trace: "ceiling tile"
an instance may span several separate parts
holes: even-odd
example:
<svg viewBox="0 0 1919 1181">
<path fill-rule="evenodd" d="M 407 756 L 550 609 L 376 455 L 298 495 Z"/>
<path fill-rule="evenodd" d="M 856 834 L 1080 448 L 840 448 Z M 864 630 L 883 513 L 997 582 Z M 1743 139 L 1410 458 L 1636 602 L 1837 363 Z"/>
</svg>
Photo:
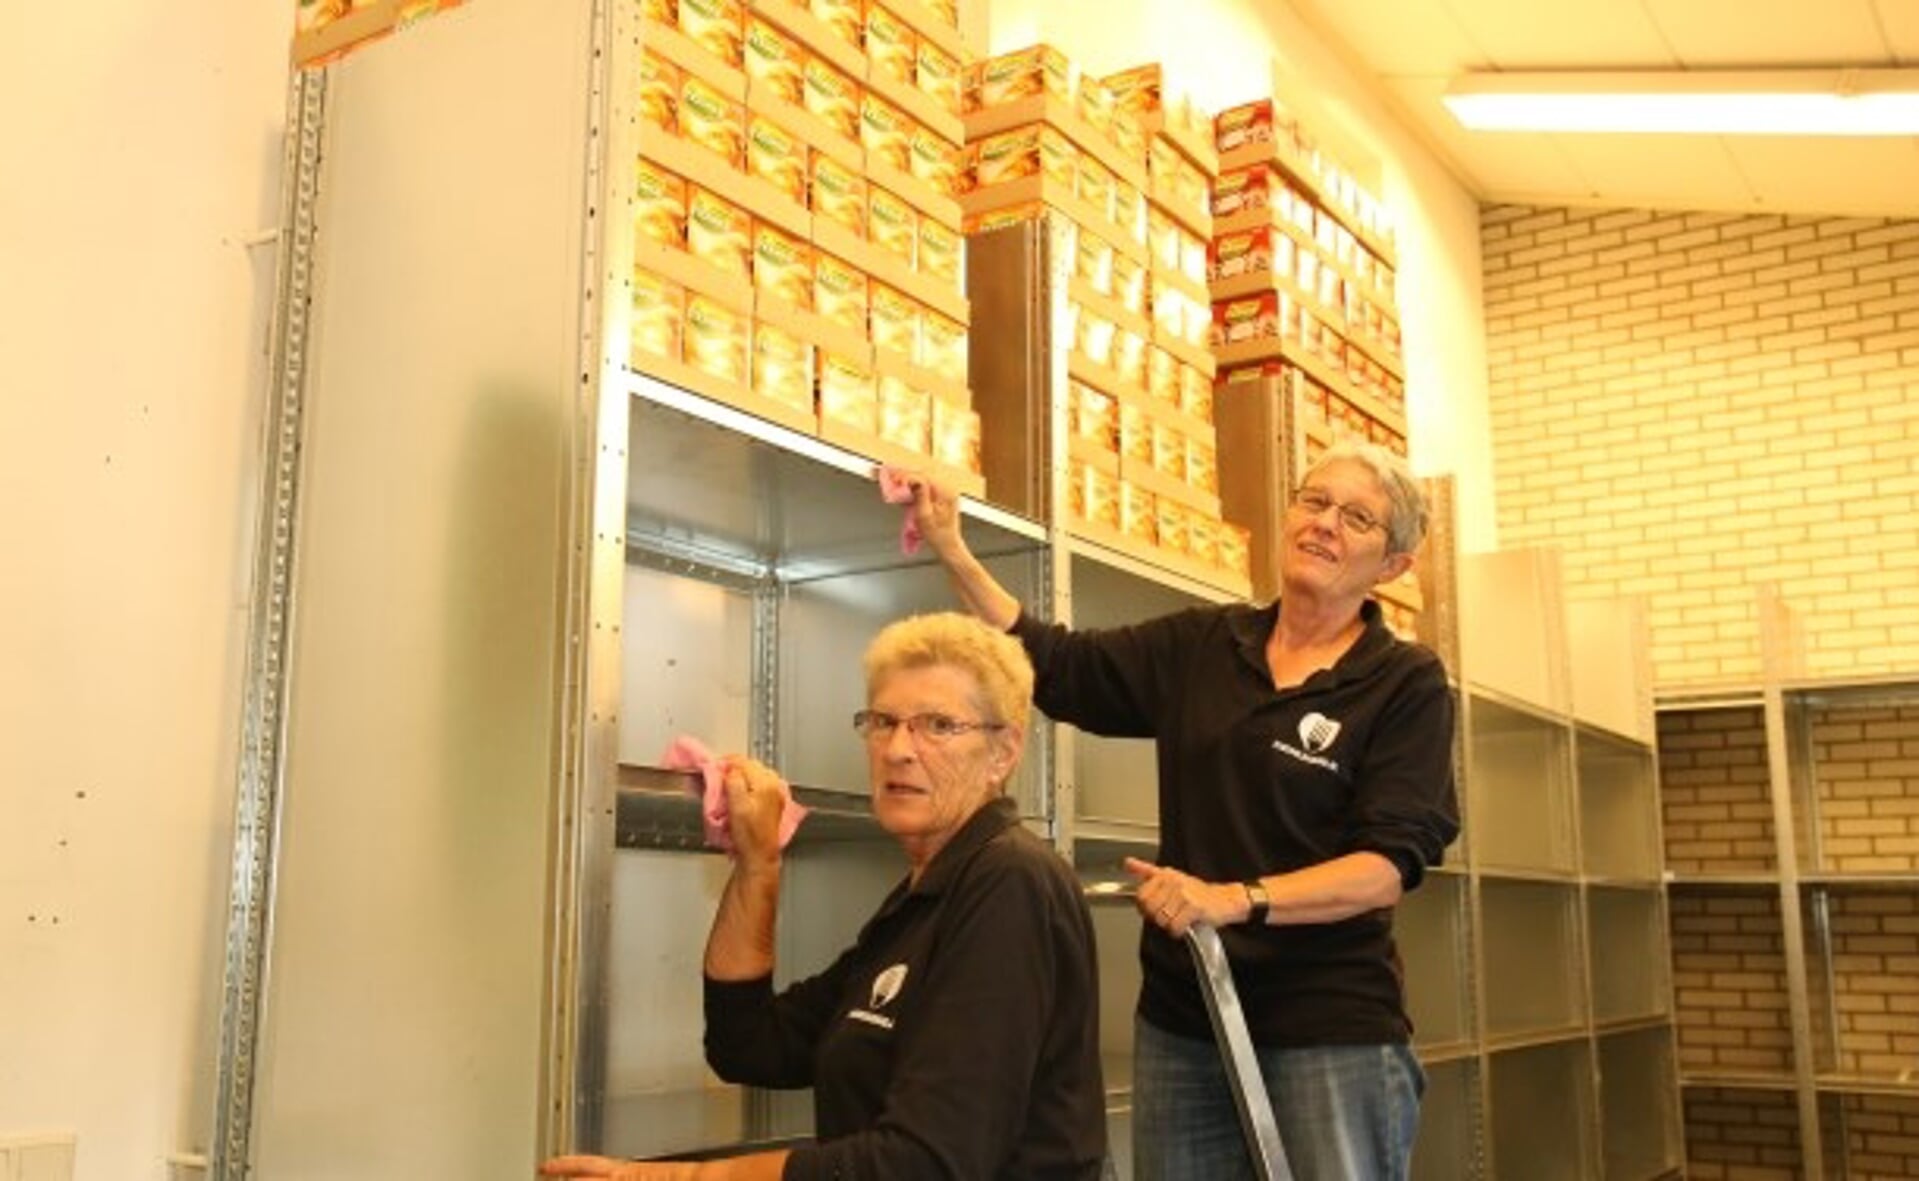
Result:
<svg viewBox="0 0 1919 1181">
<path fill-rule="evenodd" d="M 1470 132 L 1460 126 L 1439 101 L 1448 81 L 1444 78 L 1389 78 L 1381 80 L 1399 99 L 1408 113 L 1419 120 L 1447 158 L 1465 174 L 1463 179 L 1479 196 L 1494 192 L 1544 192 L 1567 193 L 1578 191 L 1583 182 L 1546 134 L 1487 134 Z"/>
<path fill-rule="evenodd" d="M 1828 213 L 1912 218 L 1919 210 L 1919 141 L 1905 138 L 1831 138 L 1814 141 L 1784 137 L 1726 137 L 1729 152 L 1761 198 L 1760 208 L 1805 213 Z"/>
<path fill-rule="evenodd" d="M 1552 0 L 1444 0 L 1467 34 L 1490 58 L 1493 65 L 1505 69 L 1602 68 L 1656 67 L 1676 64 L 1663 38 L 1638 0 Z"/>
<path fill-rule="evenodd" d="M 1802 0 L 1643 0 L 1652 20 L 1686 66 L 1766 68 L 1800 65 L 1890 65 L 1888 52 L 1869 0 L 1825 0 L 1815 5 Z"/>
<path fill-rule="evenodd" d="M 1874 8 L 1896 61 L 1903 65 L 1919 64 L 1919 5 L 1907 0 L 1874 0 Z"/>
<path fill-rule="evenodd" d="M 1294 0 L 1294 7 L 1310 15 L 1313 23 L 1334 33 L 1379 75 L 1440 75 L 1492 65 L 1451 14 L 1446 5 L 1429 0 Z"/>
<path fill-rule="evenodd" d="M 1577 197 L 1614 205 L 1671 208 L 1743 208 L 1753 204 L 1754 193 L 1717 137 L 1656 135 L 1555 135 L 1560 152 L 1585 181 L 1589 190 Z"/>
</svg>

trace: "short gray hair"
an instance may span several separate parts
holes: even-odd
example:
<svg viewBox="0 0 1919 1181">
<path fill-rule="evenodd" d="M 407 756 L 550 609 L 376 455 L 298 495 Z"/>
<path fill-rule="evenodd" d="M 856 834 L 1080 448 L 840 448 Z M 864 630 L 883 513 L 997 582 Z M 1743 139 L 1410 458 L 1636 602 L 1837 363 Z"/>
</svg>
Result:
<svg viewBox="0 0 1919 1181">
<path fill-rule="evenodd" d="M 1417 549 L 1425 535 L 1430 522 L 1430 512 L 1426 498 L 1403 457 L 1369 440 L 1345 439 L 1337 442 L 1316 458 L 1299 483 L 1303 486 L 1324 468 L 1336 462 L 1355 462 L 1369 470 L 1386 494 L 1389 502 L 1386 554 L 1410 553 Z"/>
</svg>

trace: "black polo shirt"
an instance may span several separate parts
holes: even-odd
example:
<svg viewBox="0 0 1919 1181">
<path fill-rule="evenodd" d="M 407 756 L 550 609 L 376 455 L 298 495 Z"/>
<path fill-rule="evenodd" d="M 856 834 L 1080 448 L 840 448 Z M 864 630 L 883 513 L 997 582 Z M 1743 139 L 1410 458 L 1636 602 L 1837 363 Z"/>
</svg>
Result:
<svg viewBox="0 0 1919 1181">
<path fill-rule="evenodd" d="M 974 813 L 910 888 L 902 880 L 860 932 L 855 945 L 824 972 L 773 995 L 770 979 L 706 983 L 706 1053 L 711 1067 L 728 1081 L 766 1087 L 815 1087 L 817 1144 L 793 1151 L 782 1175 L 789 1181 L 923 1178 L 998 1179 L 1098 1179 L 1105 1150 L 1104 1097 L 1099 1054 L 1096 958 L 1091 918 L 1073 873 L 1054 851 L 1020 825 L 1015 805 L 1004 797 Z"/>
<path fill-rule="evenodd" d="M 1429 649 L 1399 640 L 1384 625 L 1376 602 L 1365 603 L 1363 634 L 1333 666 L 1286 690 L 1276 689 L 1264 654 L 1281 605 L 1197 608 L 1120 629 L 1078 632 L 1022 617 L 1014 626 L 1038 672 L 1035 701 L 1049 716 L 1098 734 L 1156 739 L 1161 863 L 1211 882 L 1231 882 L 1299 869 L 1363 849 L 1380 853 L 1398 865 L 1405 889 L 1413 889 L 1459 831 L 1452 768 L 1454 701 L 1440 662 Z M 1285 926 L 1233 926 L 1221 931 L 1252 1037 L 1260 1044 L 1279 1046 L 1403 1042 L 1411 1037 L 1389 910 L 1332 923 Z M 1187 951 L 1150 923 L 1143 928 L 1141 1015 L 1163 1030 L 1196 1038 L 1213 1036 Z"/>
</svg>

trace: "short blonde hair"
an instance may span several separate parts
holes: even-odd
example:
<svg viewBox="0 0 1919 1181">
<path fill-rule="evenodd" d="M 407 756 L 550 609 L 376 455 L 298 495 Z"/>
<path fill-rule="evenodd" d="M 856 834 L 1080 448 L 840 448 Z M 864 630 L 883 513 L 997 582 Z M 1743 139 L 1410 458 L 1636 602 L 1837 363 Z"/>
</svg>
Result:
<svg viewBox="0 0 1919 1181">
<path fill-rule="evenodd" d="M 1354 439 L 1342 439 L 1319 455 L 1300 482 L 1303 487 L 1322 470 L 1333 463 L 1348 462 L 1360 464 L 1372 474 L 1389 499 L 1386 554 L 1412 553 L 1418 548 L 1430 525 L 1430 510 L 1425 496 L 1405 460 L 1380 444 Z"/>
<path fill-rule="evenodd" d="M 971 674 L 980 686 L 980 706 L 987 719 L 1024 733 L 1030 718 L 1034 679 L 1033 668 L 1020 641 L 970 616 L 951 611 L 907 617 L 887 626 L 870 643 L 863 660 L 869 701 L 885 679 L 903 669 L 941 666 L 958 668 Z"/>
</svg>

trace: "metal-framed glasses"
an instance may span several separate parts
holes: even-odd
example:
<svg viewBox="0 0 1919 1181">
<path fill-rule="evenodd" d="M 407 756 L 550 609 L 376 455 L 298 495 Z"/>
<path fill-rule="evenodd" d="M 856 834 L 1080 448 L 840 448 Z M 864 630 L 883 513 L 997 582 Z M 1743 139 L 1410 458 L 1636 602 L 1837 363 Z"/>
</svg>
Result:
<svg viewBox="0 0 1919 1181">
<path fill-rule="evenodd" d="M 1369 509 L 1356 503 L 1336 501 L 1326 490 L 1308 486 L 1295 490 L 1291 504 L 1309 517 L 1318 517 L 1329 509 L 1337 509 L 1339 522 L 1349 531 L 1358 534 L 1371 533 L 1384 527 L 1384 522 Z"/>
<path fill-rule="evenodd" d="M 912 737 L 940 743 L 972 731 L 997 731 L 1005 728 L 1003 723 L 962 720 L 939 712 L 926 712 L 903 717 L 877 710 L 863 709 L 853 715 L 853 726 L 867 741 L 876 742 L 889 740 L 900 726 L 904 725 Z"/>
</svg>

